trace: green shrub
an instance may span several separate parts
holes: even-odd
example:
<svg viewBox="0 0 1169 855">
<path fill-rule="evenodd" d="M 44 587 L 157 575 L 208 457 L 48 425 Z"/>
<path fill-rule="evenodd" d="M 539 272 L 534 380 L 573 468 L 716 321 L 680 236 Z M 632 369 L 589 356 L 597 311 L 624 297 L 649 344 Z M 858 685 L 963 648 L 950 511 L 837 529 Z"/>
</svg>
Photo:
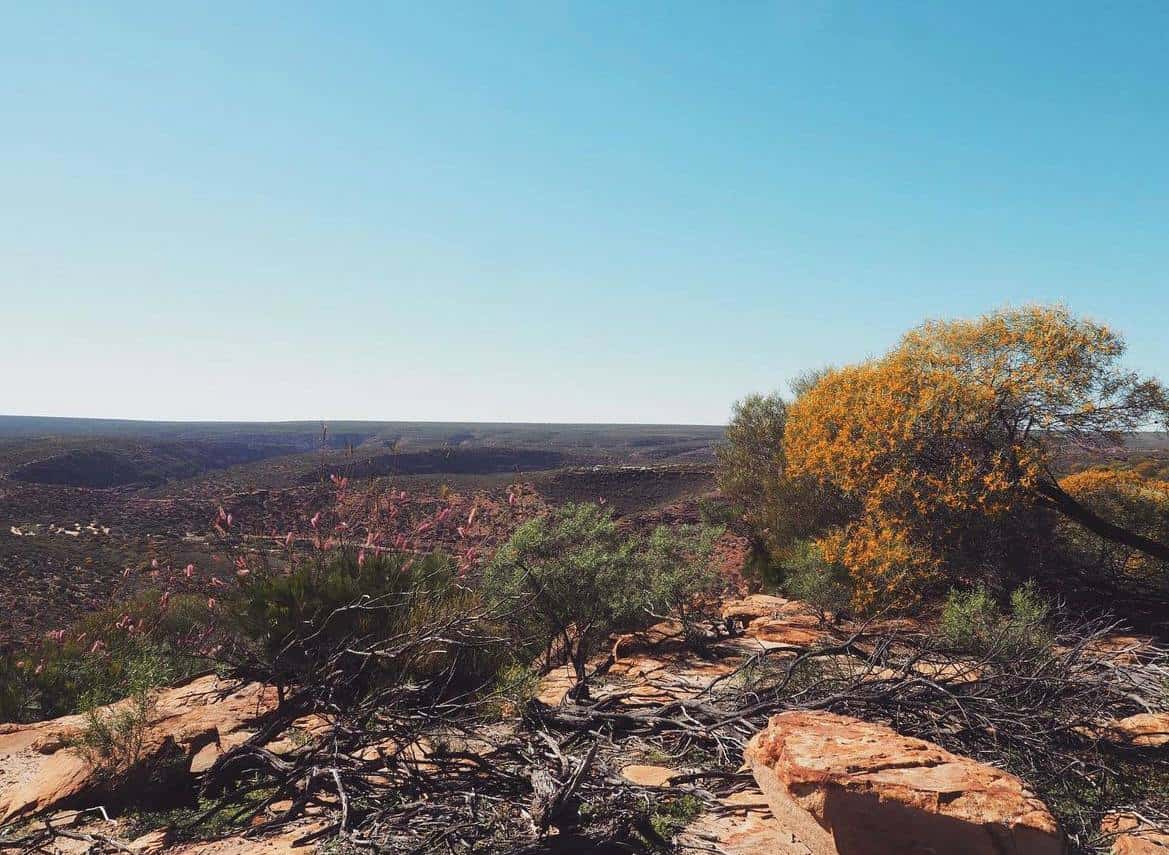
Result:
<svg viewBox="0 0 1169 855">
<path fill-rule="evenodd" d="M 613 632 L 630 630 L 647 624 L 651 619 L 646 610 L 649 579 L 644 563 L 638 560 L 635 542 L 619 532 L 611 512 L 593 504 L 569 504 L 519 526 L 486 567 L 483 580 L 485 594 L 507 617 L 520 645 L 532 654 L 559 642 L 575 670 L 582 689 L 585 681 L 585 664 L 597 643 Z"/>
<path fill-rule="evenodd" d="M 485 594 L 507 618 L 521 648 L 530 656 L 559 644 L 577 674 L 578 692 L 585 692 L 585 664 L 600 641 L 612 633 L 636 630 L 659 618 L 666 611 L 691 616 L 695 603 L 717 591 L 718 579 L 709 569 L 710 550 L 717 532 L 688 530 L 677 534 L 661 527 L 644 540 L 620 532 L 610 511 L 593 504 L 569 504 L 521 525 L 488 565 L 483 580 Z"/>
<path fill-rule="evenodd" d="M 938 628 L 940 637 L 948 647 L 975 655 L 1003 659 L 1040 655 L 1049 651 L 1054 639 L 1048 624 L 1051 607 L 1029 582 L 1014 590 L 1009 597 L 1010 611 L 1005 613 L 991 592 L 983 585 L 969 591 L 951 591 L 944 605 Z"/>
<path fill-rule="evenodd" d="M 143 739 L 155 706 L 155 692 L 171 679 L 173 673 L 170 663 L 155 651 L 145 649 L 138 655 L 124 663 L 127 697 L 112 707 L 103 707 L 105 700 L 94 694 L 88 698 L 84 729 L 73 745 L 101 778 L 113 778 L 124 774 L 138 766 L 142 757 Z"/>
<path fill-rule="evenodd" d="M 703 497 L 698 499 L 697 506 L 699 518 L 704 525 L 719 527 L 723 527 L 731 525 L 743 518 L 743 509 L 728 500 Z"/>
<path fill-rule="evenodd" d="M 675 617 L 681 621 L 689 638 L 698 637 L 696 622 L 708 615 L 710 605 L 720 599 L 726 585 L 726 578 L 711 565 L 711 557 L 715 543 L 722 532 L 721 528 L 684 527 L 675 531 L 666 526 L 657 526 L 640 546 L 639 557 L 644 562 L 648 586 L 648 609 L 663 617 Z"/>
<path fill-rule="evenodd" d="M 0 721 L 32 721 L 85 711 L 87 707 L 111 703 L 131 695 L 134 689 L 136 663 L 149 659 L 166 671 L 160 680 L 169 684 L 206 669 L 211 661 L 200 652 L 213 620 L 204 598 L 196 595 L 178 595 L 166 598 L 158 591 L 144 591 L 131 599 L 90 613 L 62 631 L 60 639 L 47 638 L 38 645 L 0 658 Z"/>
<path fill-rule="evenodd" d="M 398 637 L 407 638 L 415 628 L 438 625 L 477 610 L 480 597 L 460 582 L 454 563 L 442 553 L 417 556 L 404 553 L 389 553 L 361 558 L 346 549 L 326 554 L 285 571 L 258 572 L 249 577 L 236 596 L 225 604 L 224 621 L 226 630 L 237 635 L 269 678 L 281 686 L 305 681 L 334 656 L 353 647 L 375 645 Z M 430 676 L 452 668 L 452 689 L 486 679 L 500 666 L 498 651 L 486 649 L 455 654 L 436 642 L 433 649 L 412 655 L 408 664 L 381 659 L 361 669 L 362 681 L 352 687 L 356 691 L 390 680 Z"/>
<path fill-rule="evenodd" d="M 531 667 L 517 662 L 513 662 L 501 667 L 497 675 L 494 690 L 495 699 L 494 712 L 498 717 L 503 718 L 513 715 L 520 711 L 536 693 L 539 683 L 539 674 Z"/>
<path fill-rule="evenodd" d="M 852 598 L 852 592 L 847 571 L 843 567 L 826 561 L 815 543 L 805 540 L 795 543 L 788 556 L 781 564 L 784 577 L 783 589 L 791 597 L 806 603 L 815 609 L 823 620 L 827 620 L 829 616 L 838 614 L 847 608 Z"/>
</svg>

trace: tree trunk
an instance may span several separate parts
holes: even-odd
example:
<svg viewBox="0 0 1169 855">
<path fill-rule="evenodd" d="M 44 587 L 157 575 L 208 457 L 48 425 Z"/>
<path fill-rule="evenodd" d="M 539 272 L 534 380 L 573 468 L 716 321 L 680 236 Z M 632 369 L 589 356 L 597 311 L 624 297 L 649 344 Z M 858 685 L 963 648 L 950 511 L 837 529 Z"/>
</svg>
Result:
<svg viewBox="0 0 1169 855">
<path fill-rule="evenodd" d="M 1040 482 L 1036 489 L 1046 504 L 1103 538 L 1112 542 L 1130 547 L 1152 557 L 1169 562 L 1169 546 L 1108 522 L 1080 503 L 1054 483 L 1048 482 Z"/>
</svg>

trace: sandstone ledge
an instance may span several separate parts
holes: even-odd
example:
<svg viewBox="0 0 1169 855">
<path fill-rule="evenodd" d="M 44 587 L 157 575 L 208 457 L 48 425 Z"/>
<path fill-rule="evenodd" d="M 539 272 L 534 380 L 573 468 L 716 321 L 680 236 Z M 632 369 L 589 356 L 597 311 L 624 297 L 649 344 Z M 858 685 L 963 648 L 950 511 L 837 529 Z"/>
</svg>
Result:
<svg viewBox="0 0 1169 855">
<path fill-rule="evenodd" d="M 745 759 L 781 826 L 791 830 L 811 855 L 892 855 L 909 852 L 1054 855 L 1064 852 L 1063 838 L 1052 815 L 1018 778 L 1000 770 L 952 754 L 931 743 L 902 736 L 886 727 L 828 713 L 796 711 L 773 716 L 768 728 L 755 736 L 745 752 Z"/>
</svg>

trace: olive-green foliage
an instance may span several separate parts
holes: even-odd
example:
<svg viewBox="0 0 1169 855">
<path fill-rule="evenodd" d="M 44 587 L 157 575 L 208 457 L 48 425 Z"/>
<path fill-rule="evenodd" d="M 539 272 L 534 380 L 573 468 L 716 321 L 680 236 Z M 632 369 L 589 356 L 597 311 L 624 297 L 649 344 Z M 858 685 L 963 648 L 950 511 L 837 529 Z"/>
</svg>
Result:
<svg viewBox="0 0 1169 855">
<path fill-rule="evenodd" d="M 110 778 L 123 774 L 136 766 L 140 761 L 144 735 L 155 703 L 154 692 L 169 681 L 173 674 L 172 666 L 157 650 L 145 649 L 124 663 L 126 698 L 115 706 L 103 708 L 104 700 L 95 695 L 88 696 L 84 728 L 74 745 L 100 777 Z"/>
<path fill-rule="evenodd" d="M 638 558 L 635 541 L 620 533 L 610 511 L 593 504 L 569 504 L 519 526 L 485 569 L 483 582 L 486 595 L 506 613 L 521 642 L 538 649 L 555 642 L 561 642 L 582 679 L 586 660 L 597 643 L 611 632 L 632 629 L 649 622 L 646 610 L 649 579 L 645 564 Z"/>
<path fill-rule="evenodd" d="M 726 431 L 726 442 L 717 449 L 719 488 L 734 505 L 743 508 L 743 519 L 752 530 L 756 539 L 777 559 L 781 559 L 796 541 L 812 536 L 844 518 L 847 510 L 844 498 L 832 486 L 806 478 L 796 478 L 789 475 L 784 446 L 784 438 L 788 417 L 788 404 L 777 394 L 748 396 L 734 405 L 732 417 Z"/>
<path fill-rule="evenodd" d="M 698 498 L 697 506 L 700 520 L 704 525 L 725 527 L 732 524 L 743 517 L 744 510 L 732 502 L 705 497 Z"/>
<path fill-rule="evenodd" d="M 826 561 L 817 545 L 809 540 L 795 542 L 782 564 L 784 579 L 783 588 L 788 595 L 815 608 L 822 618 L 840 613 L 848 607 L 852 597 L 849 574 L 844 567 Z"/>
<path fill-rule="evenodd" d="M 670 841 L 674 835 L 681 831 L 702 812 L 702 802 L 696 795 L 684 794 L 674 798 L 663 799 L 656 804 L 650 818 L 650 823 L 655 833 L 665 841 Z"/>
<path fill-rule="evenodd" d="M 501 667 L 496 677 L 493 695 L 494 699 L 493 711 L 500 718 L 511 716 L 524 707 L 531 698 L 535 696 L 539 683 L 539 675 L 535 668 L 514 661 Z"/>
<path fill-rule="evenodd" d="M 983 585 L 968 591 L 951 591 L 946 600 L 938 626 L 939 634 L 946 646 L 979 656 L 1008 659 L 1046 655 L 1050 650 L 1054 640 L 1049 624 L 1051 607 L 1029 582 L 1014 590 L 1009 597 L 1010 610 L 1004 611 L 992 593 Z"/>
<path fill-rule="evenodd" d="M 417 556 L 404 553 L 387 553 L 362 557 L 347 550 L 338 550 L 284 571 L 254 573 L 241 587 L 237 598 L 228 604 L 226 622 L 240 634 L 277 682 L 292 683 L 309 675 L 340 650 L 408 637 L 412 630 L 436 625 L 477 610 L 478 596 L 459 581 L 454 563 L 442 553 Z M 408 666 L 409 676 L 429 676 L 453 665 L 455 656 L 436 645 L 434 651 L 412 656 L 408 665 L 387 660 L 369 670 L 365 678 L 378 681 L 407 676 L 401 669 Z M 490 672 L 499 664 L 486 649 L 480 655 L 459 651 L 459 678 L 473 679 Z"/>
<path fill-rule="evenodd" d="M 640 557 L 645 562 L 650 607 L 660 615 L 677 617 L 688 630 L 692 629 L 694 620 L 702 615 L 703 607 L 720 598 L 725 588 L 725 577 L 712 566 L 710 560 L 715 543 L 722 532 L 721 528 L 687 526 L 675 531 L 666 526 L 657 526 L 641 546 Z"/>
<path fill-rule="evenodd" d="M 566 505 L 520 526 L 496 554 L 485 570 L 483 583 L 486 596 L 506 614 L 520 644 L 531 655 L 553 644 L 560 644 L 582 680 L 585 663 L 598 643 L 610 633 L 636 629 L 656 620 L 655 615 L 687 605 L 695 597 L 714 591 L 717 582 L 707 566 L 714 533 L 687 531 L 677 535 L 661 527 L 644 542 L 619 530 L 609 510 L 589 503 Z"/>
<path fill-rule="evenodd" d="M 175 682 L 207 668 L 209 663 L 192 644 L 192 639 L 205 633 L 212 619 L 203 598 L 195 595 L 178 595 L 167 599 L 165 606 L 160 591 L 145 591 L 126 601 L 92 612 L 65 629 L 62 641 L 46 640 L 34 647 L 0 657 L 0 721 L 34 721 L 83 711 L 90 706 L 111 703 L 133 693 L 137 664 L 148 660 L 164 670 L 162 682 Z M 123 617 L 133 618 L 135 630 L 126 627 Z"/>
</svg>

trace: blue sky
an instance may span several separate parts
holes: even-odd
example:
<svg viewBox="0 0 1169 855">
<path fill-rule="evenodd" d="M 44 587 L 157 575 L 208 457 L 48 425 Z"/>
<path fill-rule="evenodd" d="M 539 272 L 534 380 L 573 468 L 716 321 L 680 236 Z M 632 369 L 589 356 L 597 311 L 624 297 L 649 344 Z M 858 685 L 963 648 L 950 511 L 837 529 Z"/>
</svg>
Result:
<svg viewBox="0 0 1169 855">
<path fill-rule="evenodd" d="M 969 316 L 1009 303 L 1060 300 L 1125 332 L 1133 366 L 1169 378 L 1169 7 L 1168 3 L 554 2 L 522 3 L 10 3 L 0 35 L 0 286 L 3 308 L 1 413 L 181 419 L 396 419 L 722 423 L 735 397 L 780 387 L 800 369 L 877 354 L 924 316 Z"/>
</svg>

